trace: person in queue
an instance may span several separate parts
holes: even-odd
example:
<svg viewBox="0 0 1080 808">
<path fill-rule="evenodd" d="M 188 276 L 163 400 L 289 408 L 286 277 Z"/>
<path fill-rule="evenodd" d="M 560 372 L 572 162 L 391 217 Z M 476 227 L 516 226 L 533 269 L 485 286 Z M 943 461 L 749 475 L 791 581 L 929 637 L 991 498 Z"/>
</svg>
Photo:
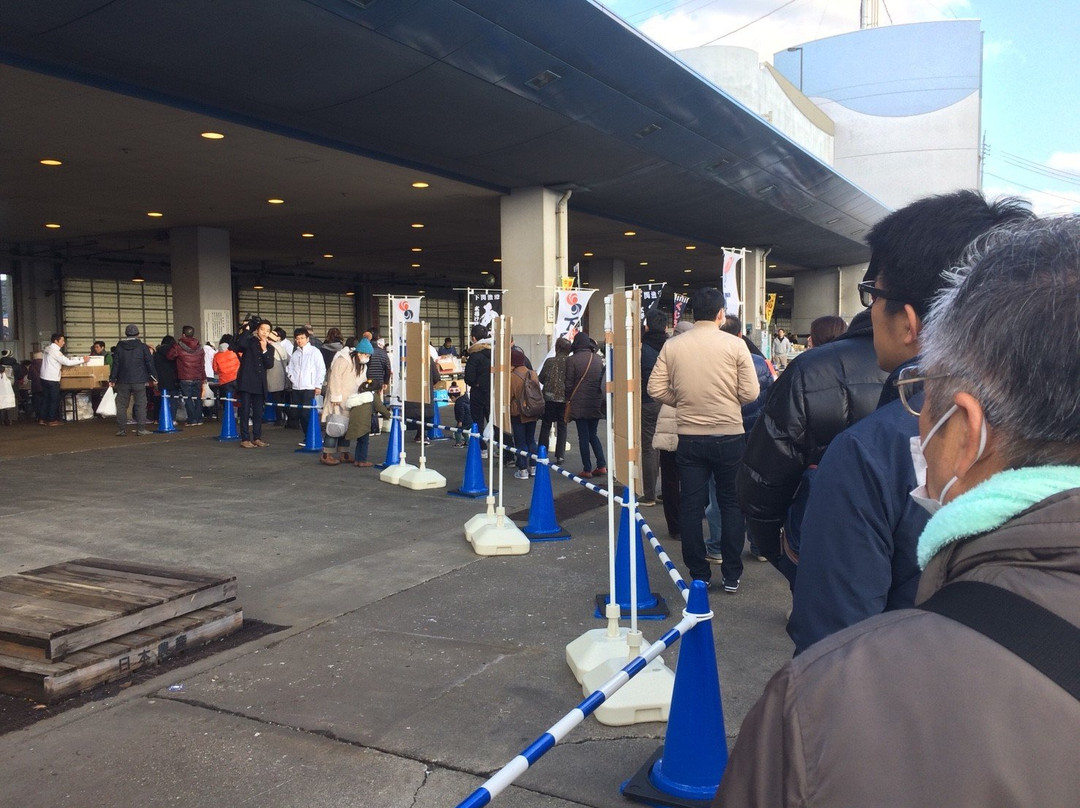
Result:
<svg viewBox="0 0 1080 808">
<path fill-rule="evenodd" d="M 898 390 L 906 417 L 918 425 L 911 453 L 926 469 L 911 497 L 933 513 L 917 541 L 917 559 L 922 572 L 914 607 L 877 615 L 830 636 L 783 666 L 744 720 L 713 805 L 725 808 L 790 805 L 937 805 L 961 808 L 1080 805 L 1080 769 L 1069 764 L 1046 770 L 1047 761 L 1065 761 L 1080 734 L 1080 699 L 1065 686 L 1077 660 L 1060 652 L 1080 631 L 1080 420 L 1077 416 L 1080 351 L 1060 352 L 1061 339 L 1080 344 L 1080 218 L 1074 216 L 1009 225 L 985 238 L 954 273 L 927 320 L 919 362 L 900 374 Z M 1033 650 L 1028 638 L 1039 634 L 1058 663 Z"/>
<path fill-rule="evenodd" d="M 109 384 L 116 394 L 117 437 L 127 435 L 128 407 L 130 401 L 134 401 L 133 414 L 136 425 L 136 435 L 143 436 L 151 434 L 147 429 L 147 385 L 155 381 L 155 366 L 148 346 L 139 339 L 139 329 L 134 323 L 126 326 L 124 339 L 120 340 L 115 349 L 113 363 L 110 370 Z"/>
</svg>

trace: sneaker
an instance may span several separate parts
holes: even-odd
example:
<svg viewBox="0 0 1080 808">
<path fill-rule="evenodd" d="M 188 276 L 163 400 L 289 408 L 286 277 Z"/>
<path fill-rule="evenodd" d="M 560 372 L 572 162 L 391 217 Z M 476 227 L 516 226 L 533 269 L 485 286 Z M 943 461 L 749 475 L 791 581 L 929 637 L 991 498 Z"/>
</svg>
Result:
<svg viewBox="0 0 1080 808">
<path fill-rule="evenodd" d="M 760 562 L 765 562 L 769 560 L 760 550 L 756 545 L 750 543 L 749 549 L 750 555 Z"/>
<path fill-rule="evenodd" d="M 722 564 L 722 558 L 720 554 L 706 553 L 706 559 L 712 564 Z"/>
<path fill-rule="evenodd" d="M 657 504 L 655 499 L 645 498 L 647 499 L 637 499 L 637 506 L 651 507 Z"/>
<path fill-rule="evenodd" d="M 529 479 L 530 475 L 528 470 L 524 469 L 519 469 L 514 473 L 514 477 L 518 479 Z"/>
<path fill-rule="evenodd" d="M 248 440 L 244 440 L 239 444 L 241 448 L 250 449 L 256 448 L 256 444 Z"/>
<path fill-rule="evenodd" d="M 306 441 L 301 441 L 297 444 L 298 446 L 299 447 L 305 447 L 306 445 Z"/>
<path fill-rule="evenodd" d="M 192 427 L 202 426 L 204 422 L 202 421 L 199 421 L 195 422 L 189 422 L 185 425 Z"/>
<path fill-rule="evenodd" d="M 738 591 L 740 583 L 740 579 L 723 579 L 723 588 L 726 593 L 733 594 Z"/>
<path fill-rule="evenodd" d="M 255 447 L 261 448 L 268 447 L 270 444 L 259 439 L 255 439 L 252 443 L 253 443 Z"/>
<path fill-rule="evenodd" d="M 563 456 L 556 456 L 553 460 L 554 464 L 559 465 L 561 466 L 564 462 L 564 460 Z"/>
<path fill-rule="evenodd" d="M 140 429 L 136 431 L 136 435 L 139 436 L 146 436 L 152 434 L 149 430 L 146 430 Z"/>
<path fill-rule="evenodd" d="M 116 436 L 126 436 L 127 432 L 125 429 L 121 429 L 116 432 Z"/>
</svg>

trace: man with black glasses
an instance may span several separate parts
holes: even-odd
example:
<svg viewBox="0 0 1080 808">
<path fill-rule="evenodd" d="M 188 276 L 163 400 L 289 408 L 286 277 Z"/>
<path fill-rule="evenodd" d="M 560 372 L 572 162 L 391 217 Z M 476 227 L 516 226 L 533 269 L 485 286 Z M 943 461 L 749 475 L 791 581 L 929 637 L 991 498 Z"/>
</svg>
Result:
<svg viewBox="0 0 1080 808">
<path fill-rule="evenodd" d="M 800 527 L 801 542 L 788 631 L 799 654 L 816 641 L 874 614 L 912 606 L 920 575 L 915 556 L 916 541 L 929 516 L 908 494 L 918 486 L 910 442 L 918 433 L 918 421 L 898 398 L 897 378 L 906 367 L 917 366 L 921 334 L 933 300 L 946 283 L 946 273 L 960 262 L 968 246 L 1000 226 L 1030 218 L 1032 213 L 1017 199 L 988 203 L 978 192 L 966 191 L 925 198 L 889 215 L 872 228 L 867 240 L 872 252 L 866 279 L 859 287 L 863 303 L 870 308 L 875 352 L 880 368 L 889 373 L 876 411 L 832 439 L 814 475 Z M 914 402 L 921 402 L 921 386 L 915 385 L 903 392 Z"/>
</svg>

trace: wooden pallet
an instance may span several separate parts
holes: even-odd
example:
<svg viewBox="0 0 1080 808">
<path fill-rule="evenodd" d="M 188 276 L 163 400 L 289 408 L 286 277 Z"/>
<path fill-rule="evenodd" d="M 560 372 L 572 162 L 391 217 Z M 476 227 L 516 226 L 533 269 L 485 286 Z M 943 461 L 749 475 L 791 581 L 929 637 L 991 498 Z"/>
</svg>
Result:
<svg viewBox="0 0 1080 808">
<path fill-rule="evenodd" d="M 188 613 L 69 654 L 61 661 L 38 660 L 0 654 L 0 692 L 31 698 L 47 703 L 81 692 L 101 683 L 125 678 L 137 670 L 158 664 L 184 651 L 227 635 L 242 627 L 243 615 L 240 605 L 234 601 Z"/>
<path fill-rule="evenodd" d="M 118 562 L 95 558 L 84 558 L 0 578 L 0 655 L 34 661 L 56 661 L 76 652 L 201 609 L 231 600 L 238 594 L 235 576 L 225 577 L 195 571 Z"/>
</svg>

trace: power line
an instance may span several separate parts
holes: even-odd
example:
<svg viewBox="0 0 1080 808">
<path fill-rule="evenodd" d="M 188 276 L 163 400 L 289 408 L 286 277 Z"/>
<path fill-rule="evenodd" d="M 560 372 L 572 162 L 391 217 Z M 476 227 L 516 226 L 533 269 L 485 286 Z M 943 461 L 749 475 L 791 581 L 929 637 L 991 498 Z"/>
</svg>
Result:
<svg viewBox="0 0 1080 808">
<path fill-rule="evenodd" d="M 707 42 L 703 43 L 702 47 L 709 45 L 734 34 L 768 17 L 798 1 L 799 0 L 787 0 L 787 1 L 763 15 L 747 23 Z"/>
<path fill-rule="evenodd" d="M 1021 183 L 1009 178 L 987 171 L 985 175 L 993 177 L 1009 184 L 1045 195 L 1054 197 L 1065 201 L 1075 206 L 1080 206 L 1080 199 L 1064 196 L 1063 195 Z"/>
</svg>

